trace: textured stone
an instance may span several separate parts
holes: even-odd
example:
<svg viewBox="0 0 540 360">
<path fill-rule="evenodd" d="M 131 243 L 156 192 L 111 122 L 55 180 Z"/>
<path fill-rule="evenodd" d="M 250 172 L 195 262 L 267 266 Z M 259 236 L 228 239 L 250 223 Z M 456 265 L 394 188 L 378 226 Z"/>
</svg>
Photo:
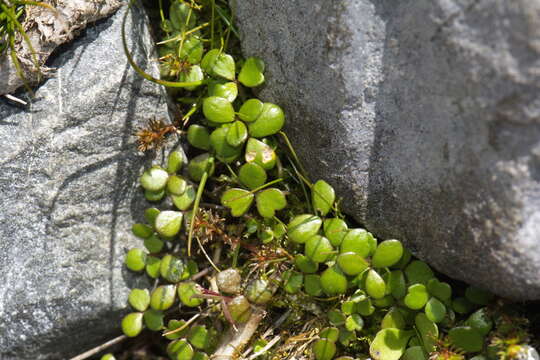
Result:
<svg viewBox="0 0 540 360">
<path fill-rule="evenodd" d="M 439 0 L 398 1 L 384 0 L 333 1 L 319 0 L 251 0 L 235 2 L 244 53 L 265 58 L 267 82 L 260 95 L 283 106 L 288 116 L 287 131 L 312 177 L 324 179 L 335 186 L 346 210 L 381 238 L 400 238 L 420 257 L 444 273 L 514 299 L 540 299 L 540 0 L 505 1 Z"/>
<path fill-rule="evenodd" d="M 81 38 L 62 48 L 49 65 L 58 68 L 56 77 L 48 80 L 36 91 L 36 99 L 25 109 L 10 104 L 4 99 L 0 100 L 0 270 L 2 277 L 0 288 L 0 359 L 65 359 L 119 335 L 122 312 L 126 310 L 128 287 L 144 277 L 133 276 L 121 265 L 127 248 L 143 245 L 129 231 L 134 220 L 141 220 L 144 198 L 137 186 L 139 172 L 150 160 L 137 153 L 133 135 L 135 128 L 153 116 L 167 117 L 167 105 L 160 87 L 140 78 L 128 64 L 122 48 L 120 29 L 124 9 L 108 19 L 88 28 Z M 128 21 L 128 37 L 137 62 L 154 75 L 158 74 L 157 64 L 150 55 L 152 46 L 144 14 L 137 13 L 135 23 Z"/>
</svg>

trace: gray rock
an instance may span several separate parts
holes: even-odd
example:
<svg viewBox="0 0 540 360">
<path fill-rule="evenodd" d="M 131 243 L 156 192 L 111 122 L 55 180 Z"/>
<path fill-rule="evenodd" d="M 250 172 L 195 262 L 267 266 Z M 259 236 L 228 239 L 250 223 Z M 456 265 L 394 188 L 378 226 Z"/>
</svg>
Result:
<svg viewBox="0 0 540 360">
<path fill-rule="evenodd" d="M 398 1 L 384 0 L 333 1 L 319 0 L 252 0 L 235 2 L 244 54 L 261 56 L 267 64 L 267 83 L 260 96 L 283 106 L 288 116 L 287 131 L 312 177 L 325 179 L 335 186 L 347 211 L 381 238 L 399 238 L 417 255 L 448 275 L 515 299 L 540 299 L 540 0 L 492 1 L 442 0 Z"/>
<path fill-rule="evenodd" d="M 50 65 L 58 68 L 56 77 L 48 80 L 37 90 L 35 99 L 27 109 L 22 109 L 0 100 L 0 154 L 1 161 L 0 184 L 0 270 L 2 277 L 0 288 L 0 359 L 65 359 L 120 334 L 120 322 L 127 303 L 128 286 L 136 286 L 144 277 L 133 276 L 122 266 L 125 250 L 143 244 L 130 233 L 131 224 L 141 218 L 145 201 L 137 185 L 139 172 L 150 160 L 137 153 L 133 131 L 151 117 L 167 117 L 167 105 L 160 87 L 141 78 L 128 66 L 119 34 L 124 9 L 110 18 L 88 28 L 82 37 L 63 48 Z M 150 73 L 157 75 L 158 71 L 144 14 L 137 13 L 134 22 L 128 21 L 128 37 L 137 62 Z"/>
</svg>

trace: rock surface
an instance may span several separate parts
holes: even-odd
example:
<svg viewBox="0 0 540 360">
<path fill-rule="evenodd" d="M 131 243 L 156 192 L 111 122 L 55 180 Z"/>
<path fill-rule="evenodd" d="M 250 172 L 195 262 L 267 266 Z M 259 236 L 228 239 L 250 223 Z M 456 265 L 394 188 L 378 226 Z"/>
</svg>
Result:
<svg viewBox="0 0 540 360">
<path fill-rule="evenodd" d="M 513 299 L 540 299 L 540 1 L 536 0 L 424 0 L 399 2 L 388 0 L 329 1 L 323 0 L 253 0 L 235 2 L 244 53 L 265 59 L 267 83 L 260 96 L 283 106 L 288 116 L 287 130 L 313 178 L 324 178 L 336 187 L 346 210 L 380 238 L 400 238 L 419 256 L 444 273 Z"/>
<path fill-rule="evenodd" d="M 134 277 L 122 266 L 124 252 L 128 248 L 143 245 L 130 232 L 131 223 L 140 219 L 145 201 L 137 186 L 139 171 L 151 160 L 138 155 L 132 134 L 136 127 L 152 117 L 167 117 L 167 105 L 160 87 L 140 78 L 127 63 L 122 47 L 120 29 L 124 8 L 110 18 L 88 28 L 82 37 L 62 49 L 49 65 L 58 68 L 56 77 L 48 80 L 36 91 L 36 98 L 26 110 L 0 100 L 0 239 L 0 270 L 2 277 L 0 288 L 0 359 L 66 359 L 120 334 L 119 323 L 126 306 L 128 288 L 140 278 Z M 133 39 L 130 46 L 138 64 L 154 75 L 158 74 L 157 64 L 151 54 L 152 47 L 144 13 L 135 15 L 136 22 L 127 21 L 128 38 Z"/>
</svg>

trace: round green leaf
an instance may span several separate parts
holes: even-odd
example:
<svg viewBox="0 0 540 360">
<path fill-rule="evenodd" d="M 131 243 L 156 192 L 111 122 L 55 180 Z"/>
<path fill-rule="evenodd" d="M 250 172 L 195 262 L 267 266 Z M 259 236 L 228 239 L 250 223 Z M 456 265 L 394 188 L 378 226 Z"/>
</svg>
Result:
<svg viewBox="0 0 540 360">
<path fill-rule="evenodd" d="M 386 328 L 390 328 L 403 329 L 406 327 L 406 322 L 401 312 L 396 308 L 391 308 L 385 315 L 382 320 L 381 323 L 381 327 L 382 329 Z"/>
<path fill-rule="evenodd" d="M 365 316 L 369 316 L 373 314 L 375 310 L 375 308 L 372 303 L 371 299 L 368 297 L 364 297 L 364 298 L 356 303 L 356 310 L 360 315 Z"/>
<path fill-rule="evenodd" d="M 144 212 L 144 216 L 148 223 L 153 227 L 155 226 L 155 220 L 157 216 L 160 212 L 160 210 L 156 208 L 147 208 Z"/>
<path fill-rule="evenodd" d="M 181 170 L 184 160 L 184 156 L 182 152 L 178 151 L 174 151 L 169 154 L 167 161 L 167 172 L 170 174 L 175 174 Z"/>
<path fill-rule="evenodd" d="M 227 135 L 230 128 L 228 127 L 220 127 L 215 130 L 211 133 L 210 138 L 211 145 L 215 152 L 219 160 L 225 163 L 229 163 L 233 161 L 240 156 L 242 148 L 236 147 L 230 145 L 227 139 Z"/>
<path fill-rule="evenodd" d="M 137 223 L 132 226 L 132 231 L 134 235 L 140 238 L 145 239 L 149 238 L 153 234 L 153 230 L 149 225 Z"/>
<path fill-rule="evenodd" d="M 187 183 L 183 178 L 176 175 L 171 175 L 167 183 L 167 189 L 169 193 L 179 196 L 183 194 L 185 191 L 187 187 Z"/>
<path fill-rule="evenodd" d="M 164 326 L 164 322 L 163 321 L 164 317 L 164 313 L 161 311 L 150 309 L 146 311 L 145 310 L 143 318 L 146 326 L 146 327 L 152 331 L 157 331 L 161 330 Z"/>
<path fill-rule="evenodd" d="M 494 297 L 491 293 L 487 291 L 473 286 L 468 286 L 465 292 L 465 296 L 468 300 L 474 304 L 480 305 L 484 305 L 483 306 L 487 305 L 492 301 Z"/>
<path fill-rule="evenodd" d="M 414 346 L 407 348 L 404 354 L 403 355 L 402 360 L 427 360 L 427 358 L 421 346 Z"/>
<path fill-rule="evenodd" d="M 329 258 L 330 258 L 334 250 L 329 240 L 322 236 L 318 235 L 314 235 L 307 240 L 305 244 L 305 248 L 304 252 L 306 256 L 316 263 L 320 263 L 324 262 Z"/>
<path fill-rule="evenodd" d="M 493 321 L 487 313 L 486 308 L 482 308 L 471 314 L 469 318 L 466 320 L 465 325 L 469 326 L 477 330 L 481 335 L 486 336 L 490 332 L 493 327 Z"/>
<path fill-rule="evenodd" d="M 216 96 L 211 96 L 203 99 L 203 113 L 206 118 L 211 122 L 220 124 L 223 123 L 229 123 L 234 121 L 235 112 L 231 102 L 224 98 Z"/>
<path fill-rule="evenodd" d="M 345 221 L 341 219 L 337 218 L 331 218 L 325 220 L 323 224 L 324 233 L 334 247 L 339 247 L 343 239 L 348 231 L 348 227 Z"/>
<path fill-rule="evenodd" d="M 116 359 L 113 354 L 109 353 L 105 354 L 99 359 L 102 360 L 116 360 Z"/>
<path fill-rule="evenodd" d="M 140 271 L 144 269 L 146 262 L 146 257 L 147 255 L 142 249 L 134 248 L 130 250 L 129 250 L 125 258 L 125 263 L 128 268 L 129 269 L 133 271 Z"/>
<path fill-rule="evenodd" d="M 196 307 L 202 304 L 204 300 L 203 298 L 195 297 L 198 295 L 202 295 L 198 285 L 192 281 L 188 281 L 179 284 L 177 292 L 181 302 L 185 305 L 189 307 Z"/>
<path fill-rule="evenodd" d="M 303 284 L 303 276 L 301 273 L 293 272 L 295 271 L 290 271 L 288 275 L 287 273 L 285 277 L 284 289 L 287 293 L 294 294 L 298 292 L 301 288 Z"/>
<path fill-rule="evenodd" d="M 376 335 L 370 346 L 370 354 L 373 360 L 398 360 L 404 354 L 409 339 L 414 335 L 414 331 L 409 331 L 392 328 L 387 328 L 379 331 Z"/>
<path fill-rule="evenodd" d="M 176 287 L 173 285 L 161 285 L 154 290 L 151 295 L 150 305 L 152 309 L 157 310 L 165 310 L 169 308 L 173 305 L 175 298 L 175 293 Z"/>
<path fill-rule="evenodd" d="M 400 299 L 406 296 L 407 292 L 407 288 L 405 278 L 403 271 L 399 270 L 395 270 L 390 272 L 388 279 L 388 284 L 390 292 L 395 299 Z"/>
<path fill-rule="evenodd" d="M 195 326 L 191 328 L 188 337 L 188 341 L 196 348 L 200 350 L 206 349 L 210 343 L 210 336 L 209 332 L 205 326 Z"/>
<path fill-rule="evenodd" d="M 253 303 L 258 304 L 264 304 L 268 302 L 272 299 L 273 293 L 273 289 L 268 281 L 263 279 L 258 279 L 251 282 L 246 289 L 246 293 L 245 294 L 248 300 Z"/>
<path fill-rule="evenodd" d="M 317 211 L 324 216 L 330 211 L 334 203 L 335 199 L 335 192 L 332 186 L 323 180 L 319 180 L 313 185 L 312 192 L 312 202 L 315 209 Z"/>
<path fill-rule="evenodd" d="M 392 266 L 398 262 L 402 256 L 403 252 L 403 247 L 400 241 L 396 240 L 387 240 L 382 242 L 378 245 L 372 258 L 372 263 L 373 267 L 379 268 Z"/>
<path fill-rule="evenodd" d="M 415 318 L 415 322 L 416 328 L 420 334 L 425 351 L 428 353 L 435 351 L 438 338 L 439 332 L 437 325 L 433 322 L 423 313 L 418 313 Z"/>
<path fill-rule="evenodd" d="M 180 210 L 186 210 L 190 208 L 194 201 L 196 196 L 196 192 L 193 186 L 189 184 L 186 188 L 185 192 L 181 195 L 179 196 L 175 195 L 171 195 L 171 199 L 172 199 L 174 205 Z"/>
<path fill-rule="evenodd" d="M 153 256 L 148 256 L 147 259 L 146 269 L 146 273 L 152 278 L 155 279 L 159 277 L 160 273 L 161 259 L 158 258 Z"/>
<path fill-rule="evenodd" d="M 343 294 L 347 291 L 347 278 L 340 269 L 336 266 L 331 266 L 322 273 L 321 278 L 321 285 L 324 292 L 329 296 L 333 296 Z"/>
<path fill-rule="evenodd" d="M 284 193 L 280 190 L 275 188 L 269 188 L 257 193 L 256 197 L 256 201 L 257 209 L 260 215 L 265 218 L 270 218 L 274 217 L 276 211 L 282 210 L 286 207 L 287 203 Z"/>
<path fill-rule="evenodd" d="M 187 133 L 187 139 L 190 145 L 196 148 L 208 151 L 210 148 L 210 135 L 206 127 L 199 125 L 194 124 L 189 127 Z"/>
<path fill-rule="evenodd" d="M 284 114 L 282 109 L 278 106 L 274 104 L 270 103 L 264 103 L 261 112 L 257 118 L 252 122 L 248 122 L 248 127 L 250 136 L 260 138 L 275 134 L 280 131 L 284 124 L 285 120 Z"/>
<path fill-rule="evenodd" d="M 235 64 L 234 60 L 232 56 L 221 52 L 217 49 L 212 49 L 206 53 L 201 62 L 201 67 L 209 74 L 213 76 L 217 76 L 222 77 L 231 81 L 235 79 Z"/>
<path fill-rule="evenodd" d="M 427 282 L 426 287 L 429 293 L 437 298 L 442 301 L 447 301 L 451 298 L 452 292 L 450 285 L 444 282 L 440 282 L 437 278 L 432 278 Z"/>
<path fill-rule="evenodd" d="M 346 319 L 344 315 L 339 311 L 335 309 L 328 311 L 327 315 L 330 323 L 333 325 L 338 326 L 344 325 Z"/>
<path fill-rule="evenodd" d="M 356 303 L 351 300 L 346 300 L 341 303 L 341 309 L 342 313 L 346 315 L 350 315 L 356 312 Z"/>
<path fill-rule="evenodd" d="M 369 241 L 369 234 L 366 230 L 362 229 L 350 229 L 347 233 L 343 239 L 340 246 L 340 252 L 343 253 L 348 252 L 352 252 L 356 253 L 365 259 L 368 256 L 371 250 L 371 245 Z"/>
<path fill-rule="evenodd" d="M 336 353 L 336 346 L 334 342 L 327 339 L 320 339 L 314 343 L 312 350 L 314 355 L 317 360 L 329 360 L 333 359 L 333 358 Z"/>
<path fill-rule="evenodd" d="M 249 87 L 255 87 L 261 85 L 264 81 L 264 74 L 263 76 L 264 68 L 264 62 L 259 58 L 253 57 L 249 57 L 245 62 L 241 69 L 239 74 L 238 79 L 244 86 Z"/>
<path fill-rule="evenodd" d="M 314 262 L 303 254 L 298 254 L 296 255 L 295 256 L 295 264 L 299 270 L 303 272 L 304 273 L 315 273 L 318 269 L 318 263 Z"/>
<path fill-rule="evenodd" d="M 231 215 L 235 217 L 241 216 L 248 211 L 253 201 L 254 195 L 248 191 L 242 189 L 236 188 L 232 188 L 223 193 L 221 200 L 221 204 L 231 209 Z"/>
<path fill-rule="evenodd" d="M 308 295 L 318 297 L 322 295 L 323 291 L 321 283 L 321 278 L 319 275 L 313 274 L 309 274 L 304 277 L 304 290 Z"/>
<path fill-rule="evenodd" d="M 179 75 L 178 80 L 181 82 L 200 82 L 204 79 L 204 75 L 202 69 L 197 65 L 192 65 L 189 69 L 188 71 L 182 72 Z M 196 85 L 192 86 L 186 86 L 185 89 L 189 91 L 195 90 L 199 85 Z"/>
<path fill-rule="evenodd" d="M 185 263 L 177 257 L 173 255 L 167 254 L 161 259 L 160 268 L 160 273 L 163 278 L 172 283 L 176 283 L 184 279 L 184 274 L 186 271 Z"/>
<path fill-rule="evenodd" d="M 158 233 L 159 234 L 166 237 L 172 237 L 176 235 L 180 230 L 182 223 L 183 216 L 182 212 L 167 210 L 169 211 L 161 211 L 157 217 L 155 226 Z"/>
<path fill-rule="evenodd" d="M 226 137 L 227 142 L 230 146 L 237 147 L 243 144 L 247 140 L 248 136 L 247 128 L 245 124 L 241 121 L 234 121 L 228 129 Z"/>
<path fill-rule="evenodd" d="M 178 320 L 170 319 L 167 325 L 167 332 L 172 331 L 184 326 L 187 322 L 183 320 Z M 184 328 L 183 330 L 167 335 L 164 336 L 169 340 L 173 340 L 181 338 L 185 336 L 188 330 L 188 328 Z"/>
<path fill-rule="evenodd" d="M 356 314 L 352 314 L 346 318 L 345 324 L 345 328 L 350 331 L 356 331 L 354 330 L 360 331 L 364 327 L 364 323 L 363 319 L 360 315 Z"/>
<path fill-rule="evenodd" d="M 262 112 L 263 108 L 263 103 L 259 100 L 254 98 L 246 101 L 241 107 L 239 111 L 238 115 L 240 119 L 246 122 L 252 122 L 256 120 Z"/>
<path fill-rule="evenodd" d="M 441 322 L 444 318 L 446 314 L 446 306 L 440 301 L 436 297 L 431 297 L 428 301 L 425 306 L 425 313 L 428 319 L 433 322 L 437 323 Z"/>
<path fill-rule="evenodd" d="M 384 297 L 386 292 L 386 285 L 384 280 L 374 269 L 370 269 L 367 275 L 366 282 L 366 291 L 368 295 L 375 299 L 379 299 Z"/>
<path fill-rule="evenodd" d="M 291 220 L 287 227 L 287 232 L 289 240 L 298 243 L 304 243 L 312 236 L 317 234 L 322 224 L 322 220 L 318 217 L 314 215 L 308 214 L 303 214 L 297 216 Z"/>
<path fill-rule="evenodd" d="M 458 297 L 452 300 L 452 307 L 455 312 L 459 314 L 467 314 L 471 312 L 475 307 L 476 306 L 464 297 Z"/>
<path fill-rule="evenodd" d="M 236 82 L 221 82 L 213 81 L 208 86 L 208 92 L 209 96 L 216 96 L 221 97 L 226 99 L 232 103 L 236 98 L 238 94 L 238 88 Z"/>
<path fill-rule="evenodd" d="M 145 190 L 144 195 L 145 195 L 145 199 L 150 202 L 156 202 L 162 200 L 166 193 L 165 190 L 160 190 L 156 192 L 148 190 Z"/>
<path fill-rule="evenodd" d="M 346 274 L 352 276 L 357 275 L 364 271 L 368 266 L 369 268 L 369 263 L 363 258 L 359 255 L 353 252 L 342 253 L 337 256 L 336 261 L 340 268 Z"/>
<path fill-rule="evenodd" d="M 265 184 L 267 180 L 267 176 L 266 172 L 262 167 L 255 163 L 245 163 L 240 167 L 238 176 L 241 183 L 247 187 L 252 190 L 257 188 Z"/>
<path fill-rule="evenodd" d="M 245 154 L 245 158 L 246 162 L 250 163 L 254 162 L 266 170 L 270 170 L 275 166 L 277 157 L 273 149 L 265 143 L 254 138 L 249 138 L 246 147 Z"/>
<path fill-rule="evenodd" d="M 199 182 L 206 171 L 208 171 L 209 178 L 214 172 L 215 168 L 214 159 L 208 153 L 204 153 L 191 159 L 188 165 L 188 172 L 190 177 L 195 181 Z"/>
<path fill-rule="evenodd" d="M 468 326 L 462 326 L 450 329 L 448 336 L 450 341 L 455 347 L 464 351 L 468 353 L 471 352 L 478 352 L 482 350 L 484 341 L 484 338 L 478 330 Z"/>
<path fill-rule="evenodd" d="M 426 263 L 419 260 L 415 260 L 410 263 L 405 269 L 404 271 L 409 284 L 414 284 L 418 283 L 423 284 L 427 284 L 428 281 L 434 277 L 434 273 L 431 269 Z"/>
<path fill-rule="evenodd" d="M 231 301 L 227 303 L 228 310 L 231 315 L 232 319 L 236 322 L 242 323 L 248 321 L 251 315 L 251 306 L 247 299 L 244 296 L 241 295 L 234 297 Z"/>
<path fill-rule="evenodd" d="M 167 352 L 171 359 L 182 360 L 192 360 L 194 355 L 194 351 L 191 345 L 184 339 L 179 339 L 181 340 L 176 340 L 170 343 L 167 347 Z"/>
<path fill-rule="evenodd" d="M 122 326 L 122 330 L 125 335 L 129 337 L 135 337 L 142 331 L 143 321 L 143 313 L 137 312 L 135 313 L 131 313 L 127 315 L 123 318 L 121 326 Z"/>
<path fill-rule="evenodd" d="M 187 4 L 180 2 L 173 2 L 169 9 L 169 17 L 171 24 L 175 30 L 180 31 L 188 30 L 190 28 L 194 27 L 197 19 L 196 15 Z"/>
<path fill-rule="evenodd" d="M 198 37 L 194 36 L 188 36 L 184 41 L 183 46 L 179 50 L 178 54 L 181 59 L 185 59 L 191 64 L 197 64 L 201 61 L 204 50 L 203 45 L 201 41 Z"/>
<path fill-rule="evenodd" d="M 328 327 L 320 331 L 319 336 L 322 339 L 326 339 L 334 342 L 338 341 L 339 337 L 339 329 L 335 327 Z"/>
<path fill-rule="evenodd" d="M 419 310 L 423 308 L 426 304 L 429 298 L 429 295 L 426 288 L 423 284 L 415 284 L 410 286 L 409 286 L 407 295 L 405 296 L 404 301 L 405 305 L 409 308 L 413 310 Z"/>
<path fill-rule="evenodd" d="M 143 312 L 147 309 L 150 303 L 150 292 L 146 289 L 132 289 L 128 297 L 128 302 L 135 310 Z"/>
<path fill-rule="evenodd" d="M 142 187 L 146 190 L 153 192 L 158 192 L 164 189 L 167 183 L 169 175 L 165 170 L 160 167 L 155 166 L 145 171 L 142 175 L 140 179 L 140 183 Z"/>
</svg>

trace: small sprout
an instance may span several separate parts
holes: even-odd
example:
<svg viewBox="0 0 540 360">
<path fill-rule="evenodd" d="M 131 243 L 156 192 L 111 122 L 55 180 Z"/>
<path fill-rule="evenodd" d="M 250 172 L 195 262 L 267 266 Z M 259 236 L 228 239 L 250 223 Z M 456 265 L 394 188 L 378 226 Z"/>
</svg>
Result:
<svg viewBox="0 0 540 360">
<path fill-rule="evenodd" d="M 166 310 L 172 306 L 175 300 L 175 295 L 176 287 L 173 285 L 161 285 L 156 288 L 152 293 L 150 303 L 151 308 L 155 310 Z"/>
<path fill-rule="evenodd" d="M 241 290 L 241 285 L 242 279 L 240 273 L 237 269 L 229 268 L 218 273 L 216 277 L 216 281 L 220 292 L 231 294 L 238 294 Z"/>
<path fill-rule="evenodd" d="M 137 311 L 144 312 L 148 307 L 150 303 L 150 294 L 148 289 L 132 289 L 128 297 L 128 301 L 131 306 Z"/>
<path fill-rule="evenodd" d="M 125 263 L 128 268 L 129 269 L 133 271 L 142 271 L 146 265 L 146 261 L 147 255 L 142 249 L 134 248 L 127 253 L 125 259 Z"/>
<path fill-rule="evenodd" d="M 139 312 L 134 312 L 136 313 L 131 313 L 127 315 L 123 318 L 121 326 L 122 326 L 122 330 L 125 335 L 129 337 L 135 337 L 142 331 L 143 323 L 143 313 Z"/>
</svg>

